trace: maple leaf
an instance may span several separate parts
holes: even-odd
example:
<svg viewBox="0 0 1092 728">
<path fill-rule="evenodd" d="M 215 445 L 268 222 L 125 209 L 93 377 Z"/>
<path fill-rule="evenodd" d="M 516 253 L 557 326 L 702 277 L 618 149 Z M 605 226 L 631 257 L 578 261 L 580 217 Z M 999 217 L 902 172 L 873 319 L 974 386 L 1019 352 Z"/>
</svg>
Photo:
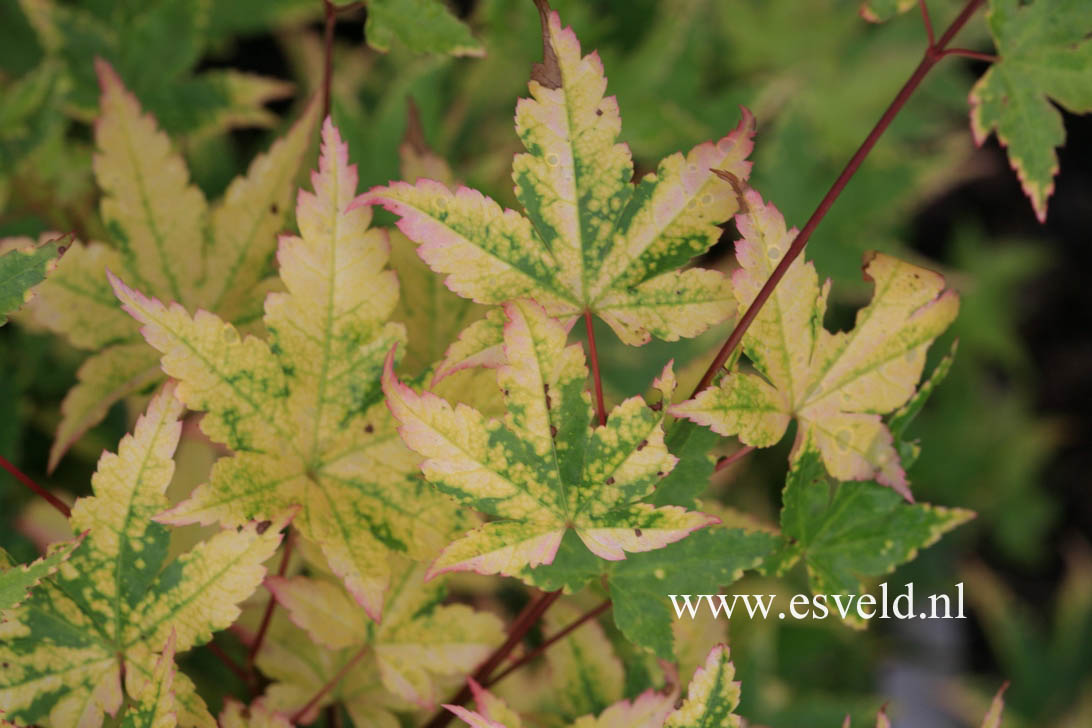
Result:
<svg viewBox="0 0 1092 728">
<path fill-rule="evenodd" d="M 460 354 L 451 355 L 449 345 L 457 332 L 464 332 L 468 325 L 473 327 L 488 310 L 451 292 L 416 254 L 416 246 L 399 231 L 393 230 L 389 232 L 391 245 L 391 265 L 397 271 L 401 289 L 399 301 L 392 318 L 405 324 L 410 337 L 401 365 L 403 369 L 414 374 L 421 372 L 443 359 L 436 372 L 434 382 L 456 371 L 474 366 L 479 362 L 464 363 Z M 455 177 L 446 162 L 434 152 L 426 143 L 416 107 L 409 102 L 407 129 L 399 150 L 402 179 L 412 183 L 425 176 L 450 188 Z M 482 345 L 486 348 L 500 344 L 499 326 L 495 340 Z M 500 346 L 496 346 L 491 356 L 496 357 Z M 444 355 L 444 348 L 449 348 L 448 356 Z"/>
<path fill-rule="evenodd" d="M 517 155 L 512 166 L 515 191 L 527 215 L 505 209 L 475 190 L 461 187 L 454 192 L 435 182 L 423 179 L 412 185 L 399 181 L 363 194 L 361 204 L 381 204 L 401 217 L 397 226 L 418 245 L 418 253 L 454 292 L 483 304 L 499 304 L 522 297 L 532 298 L 569 325 L 587 310 L 599 315 L 626 344 L 643 345 L 652 335 L 670 341 L 695 335 L 732 315 L 735 303 L 721 273 L 703 269 L 677 270 L 695 256 L 706 252 L 721 235 L 717 225 L 739 209 L 732 186 L 709 171 L 716 167 L 743 181 L 749 175 L 754 118 L 745 110 L 738 128 L 720 141 L 701 144 L 685 155 L 671 155 L 635 186 L 631 182 L 634 167 L 627 147 L 617 142 L 621 122 L 615 97 L 603 97 L 606 81 L 597 53 L 582 57 L 579 43 L 571 28 L 562 29 L 558 13 L 543 13 L 544 63 L 535 67 L 529 86 L 532 98 L 519 100 L 515 126 L 527 153 Z"/>
<path fill-rule="evenodd" d="M 214 631 L 228 627 L 240 613 L 236 604 L 252 594 L 264 575 L 263 562 L 275 552 L 290 514 L 280 513 L 274 523 L 254 524 L 216 534 L 173 562 L 167 563 L 169 530 L 151 519 L 169 505 L 164 493 L 175 468 L 171 458 L 181 433 L 181 408 L 170 385 L 154 398 L 132 433 L 121 440 L 117 454 L 104 453 L 92 481 L 94 495 L 78 500 L 72 511 L 70 526 L 87 537 L 53 576 L 43 580 L 20 606 L 5 613 L 7 620 L 0 628 L 0 705 L 17 724 L 94 727 L 102 724 L 104 711 L 113 715 L 122 704 L 122 671 L 132 697 L 144 696 L 142 682 L 156 675 L 157 650 L 185 650 L 208 641 Z M 215 725 L 187 677 L 174 675 L 174 712 L 182 726 Z"/>
<path fill-rule="evenodd" d="M 485 50 L 481 43 L 472 36 L 468 27 L 447 9 L 441 0 L 367 0 L 367 16 L 365 28 L 365 37 L 369 46 L 381 52 L 389 51 L 393 40 L 398 40 L 411 50 L 420 53 L 437 53 L 455 56 L 485 56 Z M 352 0 L 341 0 L 346 3 Z"/>
<path fill-rule="evenodd" d="M 238 701 L 228 698 L 225 702 L 224 708 L 219 717 L 219 728 L 292 728 L 290 721 L 269 707 L 265 700 L 258 700 L 248 706 Z"/>
<path fill-rule="evenodd" d="M 610 706 L 600 714 L 583 716 L 570 724 L 572 728 L 740 728 L 742 719 L 734 713 L 740 698 L 740 683 L 733 681 L 735 667 L 729 660 L 728 648 L 718 644 L 709 653 L 702 666 L 696 670 L 688 688 L 688 696 L 677 709 L 672 710 L 676 694 L 646 691 L 632 701 L 623 700 Z M 478 712 L 454 705 L 443 706 L 473 728 L 522 728 L 521 718 L 500 699 L 472 681 L 470 681 Z"/>
<path fill-rule="evenodd" d="M 301 236 L 282 236 L 277 258 L 286 291 L 266 298 L 264 322 L 270 339 L 242 338 L 235 327 L 203 309 L 192 316 L 179 304 L 167 306 L 132 289 L 112 275 L 114 289 L 150 344 L 161 353 L 164 372 L 179 381 L 178 396 L 191 410 L 207 412 L 200 427 L 210 438 L 229 447 L 234 454 L 217 462 L 207 483 L 160 519 L 172 524 L 221 522 L 230 525 L 267 518 L 295 503 L 303 507 L 296 524 L 304 535 L 319 544 L 335 572 L 346 581 L 355 598 L 378 620 L 390 571 L 390 552 L 404 552 L 417 559 L 431 558 L 464 524 L 454 505 L 424 484 L 417 474 L 418 458 L 401 443 L 383 400 L 378 378 L 388 349 L 405 339 L 404 326 L 386 321 L 398 299 L 398 282 L 386 265 L 389 248 L 384 230 L 369 229 L 370 208 L 347 209 L 356 191 L 357 172 L 335 127 L 326 120 L 319 170 L 313 176 L 314 193 L 300 192 L 296 213 Z"/>
<path fill-rule="evenodd" d="M 1026 4 L 1013 0 L 992 0 L 986 17 L 1000 57 L 976 83 L 970 94 L 972 133 L 979 146 L 995 130 L 1001 144 L 1007 147 L 1010 161 L 1018 176 L 1040 222 L 1046 219 L 1048 199 L 1053 192 L 1058 163 L 1055 149 L 1065 142 L 1063 119 L 1054 103 L 1075 114 L 1092 112 L 1092 21 L 1087 4 L 1081 0 L 1039 0 Z"/>
<path fill-rule="evenodd" d="M 722 436 L 737 435 L 743 443 L 766 448 L 780 441 L 793 417 L 799 422 L 791 460 L 800 458 L 804 441 L 814 442 L 829 473 L 840 480 L 862 480 L 874 478 L 912 500 L 905 473 L 881 416 L 901 406 L 911 397 L 922 372 L 928 347 L 956 316 L 959 298 L 940 275 L 877 252 L 865 260 L 864 274 L 876 287 L 871 303 L 858 311 L 854 330 L 832 334 L 822 326 L 830 282 L 820 287 L 814 266 L 797 257 L 743 338 L 743 350 L 758 372 L 733 371 L 694 399 L 671 407 L 671 414 L 708 426 Z M 742 237 L 735 248 L 741 268 L 732 276 L 740 307 L 748 307 L 794 239 L 797 230 L 787 230 L 782 215 L 753 190 L 745 192 L 746 210 L 735 218 Z"/>
<path fill-rule="evenodd" d="M 127 689 L 134 700 L 124 712 L 121 728 L 174 728 L 177 724 L 173 686 L 176 670 L 174 658 L 175 652 L 175 640 L 172 634 L 155 664 L 150 676 L 127 680 Z M 138 683 L 135 687 L 130 683 Z"/>
<path fill-rule="evenodd" d="M 82 537 L 75 540 L 54 544 L 47 555 L 28 564 L 16 564 L 4 549 L 0 548 L 0 564 L 4 569 L 0 574 L 0 622 L 4 621 L 3 612 L 18 607 L 26 597 L 29 591 L 35 587 L 40 581 L 54 573 L 82 541 Z"/>
<path fill-rule="evenodd" d="M 356 725 L 383 728 L 397 728 L 401 726 L 397 713 L 411 711 L 414 706 L 390 693 L 383 684 L 375 661 L 357 649 L 331 650 L 316 642 L 309 633 L 291 624 L 284 610 L 276 610 L 261 648 L 256 658 L 256 666 L 272 681 L 260 702 L 277 714 L 296 715 L 317 695 L 322 694 L 312 707 L 300 716 L 298 722 L 305 724 L 316 721 L 324 707 L 336 704 L 343 705 Z M 271 728 L 281 728 L 276 724 Z"/>
<path fill-rule="evenodd" d="M 424 566 L 399 562 L 398 574 L 387 595 L 383 622 L 377 625 L 368 618 L 339 583 L 300 576 L 289 579 L 272 576 L 268 582 L 270 589 L 296 625 L 305 630 L 317 644 L 328 649 L 352 654 L 367 651 L 360 669 L 377 671 L 386 690 L 401 700 L 425 709 L 434 708 L 447 685 L 436 681 L 445 678 L 462 678 L 473 670 L 504 638 L 503 624 L 495 615 L 476 611 L 465 605 L 440 605 L 445 592 L 441 583 L 423 583 Z"/>
<path fill-rule="evenodd" d="M 5 324 L 9 315 L 31 300 L 34 294 L 33 288 L 41 283 L 55 268 L 58 259 L 71 242 L 71 235 L 38 244 L 27 238 L 13 238 L 0 241 L 0 327 Z"/>
<path fill-rule="evenodd" d="M 497 518 L 447 546 L 432 565 L 430 576 L 455 569 L 517 576 L 526 568 L 551 563 L 566 532 L 572 529 L 594 555 L 610 560 L 625 559 L 625 553 L 658 549 L 717 519 L 676 506 L 657 507 L 641 501 L 677 463 L 665 446 L 661 412 L 654 411 L 638 396 L 626 400 L 611 411 L 606 425 L 591 429 L 591 399 L 584 390 L 587 374 L 581 345 L 565 346 L 566 329 L 534 301 L 506 303 L 505 351 L 508 362 L 497 370 L 497 383 L 503 391 L 507 414 L 503 420 L 488 420 L 466 404 L 455 407 L 429 391 L 420 395 L 399 381 L 393 373 L 393 352 L 388 358 L 383 377 L 384 392 L 405 444 L 425 457 L 421 471 L 438 489 L 467 505 Z M 668 393 L 675 387 L 670 365 L 655 385 Z"/>
<path fill-rule="evenodd" d="M 247 174 L 232 181 L 222 200 L 210 210 L 202 193 L 189 180 L 184 161 L 108 65 L 101 61 L 95 64 L 102 90 L 101 115 L 95 127 L 94 173 L 102 192 L 101 215 L 116 247 L 97 242 L 71 247 L 31 307 L 33 317 L 78 347 L 96 352 L 78 371 L 78 382 L 62 403 L 62 419 L 50 454 L 49 469 L 53 469 L 67 449 L 90 427 L 99 422 L 113 403 L 160 380 L 155 353 L 141 343 L 132 320 L 119 309 L 105 278 L 106 268 L 121 275 L 151 294 L 167 297 L 191 307 L 204 307 L 233 320 L 246 319 L 271 285 L 262 278 L 287 212 L 298 168 L 307 150 L 317 108 L 313 103 L 291 131 L 251 164 Z"/>
<path fill-rule="evenodd" d="M 974 518 L 975 513 L 966 509 L 907 503 L 890 490 L 872 482 L 835 484 L 827 474 L 813 437 L 809 436 L 802 445 L 803 452 L 791 466 L 784 489 L 781 528 L 786 544 L 768 566 L 780 574 L 799 561 L 805 564 L 813 594 L 849 594 L 866 592 L 861 578 L 881 575 L 914 558 L 919 550 L 933 544 L 945 533 Z M 856 622 L 856 609 L 849 616 Z"/>
</svg>

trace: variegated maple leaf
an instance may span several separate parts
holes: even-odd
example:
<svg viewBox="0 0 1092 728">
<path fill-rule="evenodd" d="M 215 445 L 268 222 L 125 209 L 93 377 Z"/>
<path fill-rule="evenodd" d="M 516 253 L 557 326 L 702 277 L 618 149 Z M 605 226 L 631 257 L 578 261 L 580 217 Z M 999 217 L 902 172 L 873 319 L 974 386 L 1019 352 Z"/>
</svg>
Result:
<svg viewBox="0 0 1092 728">
<path fill-rule="evenodd" d="M 4 621 L 4 612 L 19 606 L 33 588 L 45 578 L 56 572 L 62 563 L 69 558 L 74 548 L 82 542 L 82 537 L 72 541 L 56 543 L 52 545 L 48 554 L 28 564 L 16 564 L 5 550 L 0 547 L 0 603 L 0 622 Z"/>
<path fill-rule="evenodd" d="M 736 435 L 747 445 L 766 448 L 780 441 L 793 417 L 799 422 L 792 460 L 799 458 L 803 441 L 813 440 L 829 473 L 839 480 L 876 480 L 913 500 L 891 434 L 880 417 L 909 401 L 922 372 L 928 347 L 958 313 L 959 301 L 940 275 L 877 252 L 865 260 L 864 274 L 875 286 L 872 301 L 858 312 L 854 330 L 831 334 L 822 325 L 830 283 L 820 286 L 814 265 L 799 258 L 794 261 L 744 337 L 743 350 L 758 373 L 735 370 L 692 400 L 670 407 L 671 414 L 708 426 L 723 436 Z M 795 237 L 776 208 L 751 189 L 745 193 L 746 210 L 735 217 L 742 237 L 735 248 L 741 267 L 732 278 L 740 307 L 749 306 Z"/>
<path fill-rule="evenodd" d="M 532 98 L 521 99 L 516 108 L 516 129 L 528 153 L 517 155 L 513 165 L 514 190 L 526 214 L 504 209 L 477 191 L 463 187 L 454 192 L 430 179 L 375 188 L 360 198 L 363 204 L 381 204 L 400 216 L 399 228 L 418 245 L 418 253 L 454 292 L 483 304 L 499 304 L 522 297 L 537 299 L 551 315 L 570 323 L 587 310 L 599 316 L 628 344 L 643 345 L 652 335 L 670 341 L 695 335 L 730 316 L 736 305 L 724 276 L 714 270 L 678 268 L 709 249 L 721 235 L 717 224 L 731 217 L 739 207 L 732 185 L 710 172 L 715 167 L 742 181 L 749 175 L 754 120 L 745 109 L 739 126 L 727 137 L 663 159 L 656 172 L 632 184 L 633 166 L 628 147 L 617 142 L 621 124 L 616 99 L 603 96 L 607 82 L 597 53 L 584 56 L 572 28 L 562 29 L 557 13 L 543 13 L 544 63 L 535 68 L 529 86 Z M 483 346 L 494 346 L 500 339 L 499 327 L 480 323 L 471 339 Z"/>
<path fill-rule="evenodd" d="M 650 690 L 640 695 L 632 701 L 626 700 L 619 701 L 597 715 L 591 714 L 579 718 L 571 724 L 571 728 L 739 728 L 742 719 L 734 713 L 740 698 L 740 683 L 733 681 L 735 667 L 729 660 L 728 649 L 723 645 L 716 645 L 707 656 L 702 666 L 697 669 L 689 685 L 687 699 L 676 709 L 672 710 L 676 695 L 669 693 L 660 693 Z M 477 711 L 453 705 L 444 706 L 472 728 L 522 728 L 523 723 L 519 716 L 500 699 L 472 682 Z"/>
<path fill-rule="evenodd" d="M 658 549 L 717 519 L 676 506 L 656 507 L 642 501 L 677 463 L 664 444 L 663 416 L 638 397 L 629 398 L 611 411 L 606 425 L 591 428 L 592 406 L 585 388 L 587 373 L 581 345 L 565 346 L 566 329 L 535 302 L 522 300 L 505 304 L 504 343 L 507 363 L 496 371 L 508 413 L 503 420 L 486 420 L 477 410 L 462 404 L 455 407 L 429 391 L 419 395 L 395 378 L 391 352 L 382 378 L 387 400 L 405 443 L 426 458 L 421 470 L 430 482 L 462 503 L 497 518 L 447 546 L 432 565 L 429 576 L 455 569 L 518 576 L 524 568 L 551 563 L 566 531 L 572 529 L 593 553 L 607 560 L 623 560 L 625 553 Z M 655 385 L 669 396 L 675 381 L 669 365 Z"/>
<path fill-rule="evenodd" d="M 108 64 L 100 60 L 96 66 L 102 91 L 99 118 L 95 126 L 94 174 L 102 191 L 101 214 L 113 245 L 96 242 L 71 247 L 29 308 L 38 321 L 68 339 L 74 346 L 94 352 L 77 373 L 78 381 L 62 403 L 62 417 L 50 455 L 49 468 L 54 468 L 67 449 L 90 427 L 101 421 L 112 404 L 163 379 L 155 353 L 141 341 L 132 320 L 120 310 L 107 282 L 104 270 L 109 269 L 150 294 L 177 301 L 192 309 L 203 308 L 242 324 L 255 319 L 265 293 L 275 285 L 275 279 L 263 279 L 276 244 L 276 234 L 282 229 L 301 162 L 308 149 L 317 109 L 313 103 L 290 132 L 251 164 L 246 176 L 234 179 L 221 201 L 210 209 L 201 191 L 189 181 L 185 163 L 151 116 L 145 114 Z"/>
<path fill-rule="evenodd" d="M 104 453 L 92 481 L 94 495 L 78 500 L 72 511 L 70 526 L 87 537 L 53 576 L 44 579 L 20 606 L 6 612 L 0 635 L 0 710 L 18 725 L 93 728 L 102 724 L 104 712 L 114 715 L 123 702 L 122 675 L 139 712 L 161 713 L 158 703 L 173 660 L 161 660 L 157 652 L 184 651 L 209 640 L 213 632 L 228 627 L 240 613 L 236 605 L 254 591 L 264 576 L 263 562 L 275 552 L 290 513 L 278 514 L 276 520 L 221 532 L 168 564 L 169 530 L 151 519 L 169 505 L 165 493 L 175 468 L 172 458 L 181 430 L 181 407 L 170 385 L 154 398 L 132 433 L 121 441 L 117 454 Z M 170 709 L 181 726 L 216 726 L 188 678 L 175 674 Z"/>
<path fill-rule="evenodd" d="M 425 566 L 399 562 L 400 569 L 388 592 L 382 624 L 371 621 L 349 596 L 340 583 L 300 576 L 289 579 L 271 576 L 268 585 L 293 622 L 306 631 L 316 644 L 346 659 L 361 652 L 366 653 L 352 668 L 362 675 L 377 672 L 383 687 L 397 701 L 382 701 L 372 708 L 401 703 L 424 709 L 434 709 L 451 684 L 451 678 L 463 679 L 504 640 L 503 623 L 493 614 L 475 611 L 465 604 L 441 605 L 445 590 L 439 582 L 423 583 Z M 305 699 L 311 697 L 300 690 L 299 695 Z"/>
<path fill-rule="evenodd" d="M 191 316 L 178 302 L 167 306 L 130 288 L 117 277 L 110 276 L 116 292 L 150 344 L 161 353 L 164 372 L 179 381 L 178 396 L 191 410 L 206 412 L 200 427 L 212 440 L 230 447 L 234 454 L 215 463 L 209 483 L 198 487 L 189 499 L 161 517 L 162 522 L 175 524 L 220 522 L 231 525 L 269 517 L 294 503 L 303 507 L 296 524 L 304 535 L 319 544 L 334 571 L 344 580 L 354 596 L 378 621 L 390 573 L 390 552 L 401 552 L 418 559 L 430 558 L 464 526 L 455 506 L 427 486 L 417 475 L 418 458 L 401 443 L 382 397 L 379 380 L 385 355 L 394 343 L 406 340 L 404 326 L 387 321 L 398 299 L 398 281 L 386 265 L 389 250 L 385 231 L 370 228 L 370 208 L 347 209 L 356 192 L 357 172 L 335 127 L 326 120 L 319 170 L 313 176 L 314 193 L 301 191 L 296 210 L 301 236 L 282 236 L 277 258 L 286 292 L 268 295 L 263 320 L 270 339 L 242 338 L 235 327 L 203 309 Z"/>
<path fill-rule="evenodd" d="M 47 240 L 37 243 L 29 238 L 16 238 L 0 239 L 0 327 L 7 323 L 7 316 L 17 310 L 30 301 L 34 294 L 33 289 L 45 279 L 47 274 L 55 269 L 59 258 L 71 241 L 71 235 L 54 240 Z"/>
</svg>

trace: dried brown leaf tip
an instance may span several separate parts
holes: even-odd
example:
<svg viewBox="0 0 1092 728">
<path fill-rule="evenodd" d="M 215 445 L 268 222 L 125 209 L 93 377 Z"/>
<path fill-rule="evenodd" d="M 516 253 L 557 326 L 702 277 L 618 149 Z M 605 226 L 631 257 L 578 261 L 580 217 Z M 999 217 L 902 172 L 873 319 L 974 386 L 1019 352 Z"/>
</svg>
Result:
<svg viewBox="0 0 1092 728">
<path fill-rule="evenodd" d="M 561 72 L 558 59 L 550 41 L 549 26 L 549 16 L 551 9 L 547 0 L 534 0 L 539 12 L 542 27 L 543 43 L 543 62 L 534 64 L 532 68 L 531 79 L 537 82 L 543 87 L 551 89 L 559 89 L 562 84 Z"/>
<path fill-rule="evenodd" d="M 748 206 L 746 202 L 744 193 L 747 186 L 734 174 L 725 170 L 715 169 L 709 170 L 718 177 L 728 182 L 732 187 L 736 195 L 740 211 L 736 214 L 749 214 Z"/>
</svg>

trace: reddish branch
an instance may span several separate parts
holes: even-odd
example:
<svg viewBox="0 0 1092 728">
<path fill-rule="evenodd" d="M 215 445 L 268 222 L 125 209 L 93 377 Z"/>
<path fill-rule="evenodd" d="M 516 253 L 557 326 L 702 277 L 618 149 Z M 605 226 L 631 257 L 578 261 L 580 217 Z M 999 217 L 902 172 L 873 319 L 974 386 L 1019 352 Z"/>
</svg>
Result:
<svg viewBox="0 0 1092 728">
<path fill-rule="evenodd" d="M 938 40 L 929 44 L 920 63 L 830 188 L 754 300 L 742 316 L 695 389 L 693 396 L 710 386 L 720 370 L 740 343 L 744 335 L 792 263 L 801 253 L 810 237 L 881 136 L 934 65 L 947 55 L 955 54 L 968 55 L 961 49 L 947 49 L 948 44 L 985 0 L 970 0 Z M 932 23 L 927 21 L 927 34 L 932 37 Z M 927 9 L 922 1 L 923 14 L 928 18 Z"/>
<path fill-rule="evenodd" d="M 271 621 L 272 616 L 277 604 L 276 597 L 271 593 L 256 636 L 248 653 L 248 666 L 253 670 L 254 663 L 263 643 Z M 287 529 L 284 539 L 284 551 L 278 569 L 277 576 L 281 577 L 285 575 L 292 551 L 293 542 L 292 531 Z"/>
<path fill-rule="evenodd" d="M 336 22 L 336 9 L 331 0 L 323 0 L 325 15 L 324 40 L 324 64 L 322 84 L 323 117 L 329 117 L 331 108 L 331 91 L 333 64 L 334 31 Z"/>
<path fill-rule="evenodd" d="M 13 477 L 35 493 L 43 498 L 66 518 L 70 518 L 71 514 L 70 508 L 62 501 L 39 485 L 32 479 L 20 470 L 4 457 L 0 455 L 0 467 L 10 473 Z"/>
<path fill-rule="evenodd" d="M 561 595 L 561 590 L 544 594 L 530 604 L 520 615 L 510 628 L 508 637 L 505 642 L 490 655 L 475 671 L 472 677 L 481 684 L 488 684 L 492 673 L 522 641 L 527 632 L 534 626 L 546 611 Z M 444 728 L 454 715 L 445 709 L 442 709 L 426 724 L 425 728 Z M 468 680 L 456 695 L 445 703 L 453 705 L 461 705 L 472 696 Z"/>
<path fill-rule="evenodd" d="M 498 682 L 508 675 L 542 654 L 551 646 L 564 638 L 587 622 L 597 617 L 609 608 L 612 602 L 608 599 L 601 603 L 549 638 L 536 648 L 522 656 L 489 681 L 483 686 L 488 687 Z"/>
<path fill-rule="evenodd" d="M 728 456 L 720 458 L 715 465 L 714 472 L 718 472 L 729 467 L 743 458 L 756 448 L 753 446 L 746 446 Z"/>
<path fill-rule="evenodd" d="M 293 714 L 290 719 L 291 723 L 296 724 L 328 693 L 333 689 L 358 662 L 362 659 L 369 649 L 369 645 L 365 645 L 347 662 L 340 669 L 307 703 Z"/>
<path fill-rule="evenodd" d="M 587 309 L 584 314 L 591 364 L 592 373 L 595 389 L 597 413 L 600 426 L 605 425 L 607 420 L 597 349 L 592 314 Z"/>
</svg>

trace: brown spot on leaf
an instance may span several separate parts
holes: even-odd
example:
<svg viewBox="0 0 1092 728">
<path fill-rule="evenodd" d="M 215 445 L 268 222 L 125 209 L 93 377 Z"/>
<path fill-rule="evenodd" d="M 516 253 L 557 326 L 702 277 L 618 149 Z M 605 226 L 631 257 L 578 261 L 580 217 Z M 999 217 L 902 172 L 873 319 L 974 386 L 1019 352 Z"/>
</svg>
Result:
<svg viewBox="0 0 1092 728">
<path fill-rule="evenodd" d="M 596 111 L 596 115 L 598 116 L 602 116 L 603 114 L 603 110 L 597 108 Z"/>
<path fill-rule="evenodd" d="M 366 433 L 371 434 L 374 432 L 374 427 L 372 424 L 368 423 L 369 424 L 366 424 L 364 429 Z"/>
<path fill-rule="evenodd" d="M 639 538 L 642 536 L 642 530 L 639 528 L 635 528 L 634 531 L 635 536 Z"/>
<path fill-rule="evenodd" d="M 728 182 L 732 187 L 736 195 L 740 213 L 748 214 L 749 210 L 744 197 L 746 186 L 737 176 L 730 172 L 718 169 L 711 169 L 711 172 L 718 177 Z"/>
<path fill-rule="evenodd" d="M 270 212 L 275 215 L 279 213 L 279 207 L 275 202 L 270 204 Z"/>
<path fill-rule="evenodd" d="M 265 520 L 258 523 L 256 527 L 256 532 L 260 535 L 265 533 L 272 524 L 271 520 Z"/>
<path fill-rule="evenodd" d="M 556 437 L 558 433 L 558 430 L 556 426 L 551 424 L 550 427 L 551 437 Z"/>
<path fill-rule="evenodd" d="M 531 79 L 547 89 L 559 89 L 562 84 L 562 77 L 558 59 L 550 41 L 549 26 L 549 14 L 551 9 L 547 0 L 534 0 L 539 12 L 542 27 L 543 47 L 543 62 L 534 64 L 532 68 Z"/>
<path fill-rule="evenodd" d="M 661 411 L 663 407 L 663 400 L 649 405 L 649 407 L 652 411 L 657 412 Z"/>
<path fill-rule="evenodd" d="M 612 485 L 616 482 L 614 477 L 612 476 L 607 478 L 605 482 L 607 486 L 608 485 Z"/>
<path fill-rule="evenodd" d="M 664 477 L 665 474 L 664 471 L 659 471 L 656 473 L 657 477 Z"/>
<path fill-rule="evenodd" d="M 648 444 L 648 443 L 647 439 L 644 439 L 637 445 L 636 450 L 638 451 L 643 450 Z"/>
</svg>

